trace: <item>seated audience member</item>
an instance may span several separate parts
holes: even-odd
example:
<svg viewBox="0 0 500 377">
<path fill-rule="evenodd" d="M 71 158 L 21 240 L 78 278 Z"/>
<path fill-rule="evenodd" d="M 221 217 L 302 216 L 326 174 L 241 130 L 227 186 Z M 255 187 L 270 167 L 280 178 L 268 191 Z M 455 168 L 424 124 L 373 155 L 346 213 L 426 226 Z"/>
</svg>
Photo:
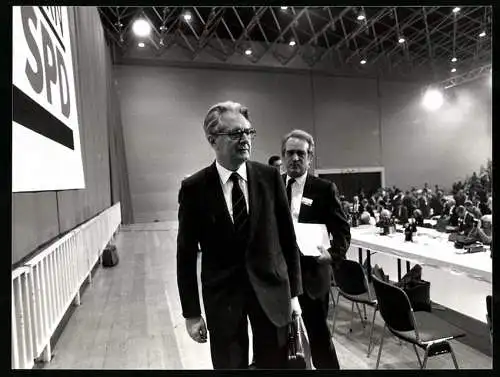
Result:
<svg viewBox="0 0 500 377">
<path fill-rule="evenodd" d="M 361 204 L 361 213 L 365 211 L 369 212 L 370 214 L 370 216 L 375 217 L 372 206 L 369 205 L 368 199 L 364 198 L 366 199 L 362 199 Z"/>
<path fill-rule="evenodd" d="M 387 209 L 385 209 L 380 212 L 380 216 L 379 220 L 376 224 L 377 227 L 383 227 L 389 225 L 390 225 L 391 219 L 391 212 Z"/>
<path fill-rule="evenodd" d="M 491 211 L 488 205 L 488 199 L 484 198 L 486 199 L 482 200 L 480 199 L 478 206 L 478 207 L 482 214 L 483 215 L 491 214 Z"/>
<path fill-rule="evenodd" d="M 280 169 L 282 165 L 282 161 L 281 157 L 277 155 L 274 155 L 269 158 L 268 163 L 271 166 L 273 166 L 279 169 Z"/>
<path fill-rule="evenodd" d="M 478 207 L 474 206 L 473 206 L 470 211 L 470 212 L 474 217 L 476 219 L 480 219 L 483 215 L 481 211 Z"/>
<path fill-rule="evenodd" d="M 406 224 L 408 221 L 408 211 L 406 207 L 401 203 L 399 203 L 396 207 L 394 211 L 395 216 L 399 223 L 402 224 Z"/>
<path fill-rule="evenodd" d="M 370 216 L 370 214 L 366 211 L 364 211 L 360 216 L 360 224 L 366 225 L 370 224 L 371 225 L 375 225 L 376 223 L 374 218 Z"/>
<path fill-rule="evenodd" d="M 464 232 L 466 234 L 470 232 L 474 225 L 474 216 L 469 212 L 468 212 L 464 206 L 460 205 L 461 206 L 458 206 L 457 210 L 459 229 L 460 232 Z"/>
<path fill-rule="evenodd" d="M 418 208 L 422 213 L 423 218 L 429 218 L 430 216 L 430 208 L 428 202 L 427 196 L 426 195 L 426 191 L 423 192 L 418 194 L 418 198 L 417 200 L 418 204 Z"/>
<path fill-rule="evenodd" d="M 454 196 L 455 203 L 457 206 L 464 205 L 466 200 L 467 199 L 463 189 L 459 189 L 457 193 Z"/>
<path fill-rule="evenodd" d="M 436 224 L 435 229 L 440 232 L 446 232 L 446 228 L 450 225 L 449 220 L 450 222 L 450 216 L 445 214 L 441 214 L 443 215 L 438 219 Z"/>
<path fill-rule="evenodd" d="M 478 241 L 486 245 L 491 245 L 492 239 L 492 215 L 485 215 L 481 217 L 481 218 L 477 226 L 472 228 L 468 235 L 470 237 L 474 238 Z"/>
<path fill-rule="evenodd" d="M 404 196 L 402 200 L 404 206 L 406 207 L 409 214 L 413 213 L 414 209 L 416 209 L 416 204 L 413 196 L 411 192 L 410 194 L 410 191 L 406 191 Z"/>
<path fill-rule="evenodd" d="M 413 212 L 412 216 L 415 221 L 415 224 L 422 227 L 424 224 L 423 220 L 424 220 L 422 213 L 423 212 L 419 209 L 415 209 Z"/>
<path fill-rule="evenodd" d="M 454 199 L 449 199 L 446 204 L 445 211 L 449 216 L 449 225 L 454 226 L 458 226 L 459 220 L 459 216 L 457 211 L 458 207 L 456 204 Z"/>
<path fill-rule="evenodd" d="M 355 214 L 359 215 L 363 212 L 362 210 L 362 206 L 357 195 L 353 196 L 353 202 L 351 210 L 349 212 L 355 213 Z"/>
<path fill-rule="evenodd" d="M 432 210 L 434 216 L 439 216 L 442 214 L 443 210 L 443 205 L 442 201 L 443 197 L 444 196 L 442 191 L 438 190 L 436 194 L 432 196 L 429 202 L 429 205 Z"/>
</svg>

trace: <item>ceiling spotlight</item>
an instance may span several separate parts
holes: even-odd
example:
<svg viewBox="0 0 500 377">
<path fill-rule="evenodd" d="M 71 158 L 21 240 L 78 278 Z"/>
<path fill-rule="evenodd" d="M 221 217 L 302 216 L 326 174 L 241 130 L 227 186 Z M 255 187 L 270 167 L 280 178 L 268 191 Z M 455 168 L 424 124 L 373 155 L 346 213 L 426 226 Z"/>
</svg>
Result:
<svg viewBox="0 0 500 377">
<path fill-rule="evenodd" d="M 485 33 L 484 31 L 480 33 L 479 36 L 480 38 L 481 36 L 481 38 L 486 36 L 486 31 Z"/>
<path fill-rule="evenodd" d="M 292 47 L 296 45 L 296 43 L 293 39 L 289 41 L 289 46 L 293 46 Z"/>
<path fill-rule="evenodd" d="M 452 10 L 454 14 L 455 13 L 458 13 L 461 9 L 462 8 L 456 7 Z"/>
<path fill-rule="evenodd" d="M 451 62 L 456 62 L 457 60 L 456 56 L 455 58 L 454 56 L 451 60 Z"/>
<path fill-rule="evenodd" d="M 281 10 L 285 11 L 289 8 L 286 6 L 281 6 L 281 8 L 280 6 Z"/>
<path fill-rule="evenodd" d="M 145 43 L 143 42 L 139 42 L 138 45 L 138 47 L 143 48 L 145 47 Z"/>
<path fill-rule="evenodd" d="M 137 36 L 142 37 L 146 37 L 150 34 L 151 28 L 151 26 L 146 20 L 142 19 L 139 19 L 135 20 L 132 27 L 133 31 Z"/>
<path fill-rule="evenodd" d="M 456 68 L 452 68 L 451 71 L 453 73 L 454 73 L 458 70 Z"/>
<path fill-rule="evenodd" d="M 440 90 L 436 89 L 428 89 L 423 98 L 422 105 L 429 110 L 433 111 L 439 109 L 442 105 L 444 101 L 442 92 Z"/>
<path fill-rule="evenodd" d="M 357 20 L 360 21 L 364 20 L 366 18 L 364 14 L 360 14 L 357 16 Z"/>
<path fill-rule="evenodd" d="M 191 21 L 192 17 L 191 13 L 187 12 L 183 14 L 183 16 L 184 20 L 188 22 Z"/>
<path fill-rule="evenodd" d="M 252 50 L 250 49 L 246 49 L 245 52 L 246 55 L 248 56 L 252 54 Z"/>
<path fill-rule="evenodd" d="M 401 44 L 405 42 L 405 39 L 401 37 L 402 38 L 399 38 L 398 42 Z"/>
<path fill-rule="evenodd" d="M 363 58 L 360 62 L 360 64 L 364 65 L 365 63 L 366 65 L 366 60 L 364 59 Z"/>
</svg>

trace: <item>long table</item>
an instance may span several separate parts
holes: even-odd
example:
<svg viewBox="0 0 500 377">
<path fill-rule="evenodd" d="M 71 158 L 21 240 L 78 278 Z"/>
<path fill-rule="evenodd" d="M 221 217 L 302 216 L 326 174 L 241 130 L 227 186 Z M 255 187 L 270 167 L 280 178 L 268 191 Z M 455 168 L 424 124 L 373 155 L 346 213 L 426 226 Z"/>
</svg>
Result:
<svg viewBox="0 0 500 377">
<path fill-rule="evenodd" d="M 431 297 L 432 301 L 466 315 L 485 322 L 485 296 L 492 293 L 492 261 L 488 247 L 485 252 L 471 253 L 465 253 L 463 249 L 456 249 L 452 242 L 448 241 L 448 234 L 439 232 L 433 229 L 419 227 L 413 238 L 413 242 L 404 242 L 404 233 L 397 232 L 387 235 L 380 235 L 380 229 L 371 225 L 362 225 L 351 229 L 351 247 L 349 253 L 349 258 L 363 260 L 363 249 L 370 265 L 377 263 L 383 267 L 384 271 L 388 271 L 395 275 L 395 266 L 397 266 L 397 281 L 402 277 L 402 261 L 406 261 L 406 272 L 410 269 L 412 264 L 418 263 L 423 267 L 422 278 L 431 282 Z"/>
</svg>

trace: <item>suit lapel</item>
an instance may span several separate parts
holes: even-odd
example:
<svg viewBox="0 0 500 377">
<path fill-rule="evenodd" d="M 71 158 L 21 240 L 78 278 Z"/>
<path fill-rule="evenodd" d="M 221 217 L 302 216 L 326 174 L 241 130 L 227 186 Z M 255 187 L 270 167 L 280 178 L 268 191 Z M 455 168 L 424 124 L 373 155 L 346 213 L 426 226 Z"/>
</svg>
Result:
<svg viewBox="0 0 500 377">
<path fill-rule="evenodd" d="M 232 222 L 223 193 L 218 172 L 214 161 L 207 171 L 206 179 L 207 183 L 206 192 L 207 198 L 207 203 L 209 203 L 211 215 L 213 216 L 214 221 L 219 223 L 226 228 L 226 231 L 230 232 L 234 231 Z"/>
<path fill-rule="evenodd" d="M 307 174 L 303 192 L 302 198 L 310 198 L 313 196 L 312 193 L 313 189 L 311 175 Z M 299 214 L 299 222 L 303 221 L 303 219 L 304 215 L 308 208 L 304 205 L 302 201 L 301 200 L 301 204 Z"/>
<path fill-rule="evenodd" d="M 251 240 L 257 226 L 257 222 L 259 215 L 261 206 L 260 202 L 262 195 L 260 195 L 261 186 L 260 185 L 259 172 L 255 168 L 251 162 L 246 162 L 247 170 L 248 185 L 249 201 L 249 219 L 250 223 L 249 236 L 249 240 Z"/>
</svg>

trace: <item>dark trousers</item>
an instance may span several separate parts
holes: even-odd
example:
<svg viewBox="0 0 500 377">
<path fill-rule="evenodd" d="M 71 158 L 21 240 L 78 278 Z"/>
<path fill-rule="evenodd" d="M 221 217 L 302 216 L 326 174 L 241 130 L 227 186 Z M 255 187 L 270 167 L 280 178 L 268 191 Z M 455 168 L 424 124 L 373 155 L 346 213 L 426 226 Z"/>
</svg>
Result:
<svg viewBox="0 0 500 377">
<path fill-rule="evenodd" d="M 311 298 L 306 292 L 299 297 L 299 301 L 302 311 L 302 316 L 309 339 L 311 354 L 315 369 L 340 369 L 336 352 L 331 337 L 327 322 L 329 299 L 328 293 L 323 297 L 315 299 Z"/>
<path fill-rule="evenodd" d="M 210 338 L 211 356 L 214 369 L 247 369 L 249 364 L 248 354 L 249 348 L 248 325 L 249 318 L 253 336 L 253 343 L 255 366 L 259 369 L 282 369 L 286 367 L 287 353 L 287 348 L 286 344 L 287 334 L 287 327 L 276 327 L 268 318 L 262 309 L 254 292 L 249 286 L 245 291 L 245 304 L 236 328 L 230 330 L 226 329 L 219 331 L 214 330 L 209 332 Z"/>
</svg>

